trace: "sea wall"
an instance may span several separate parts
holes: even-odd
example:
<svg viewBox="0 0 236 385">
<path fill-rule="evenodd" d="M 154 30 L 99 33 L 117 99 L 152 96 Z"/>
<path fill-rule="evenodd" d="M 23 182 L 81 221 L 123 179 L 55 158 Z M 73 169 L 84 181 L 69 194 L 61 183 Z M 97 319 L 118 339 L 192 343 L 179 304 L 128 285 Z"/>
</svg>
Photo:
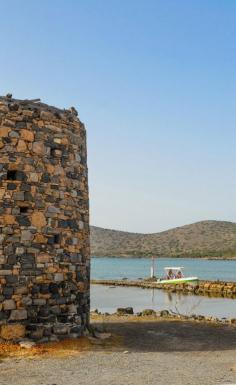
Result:
<svg viewBox="0 0 236 385">
<path fill-rule="evenodd" d="M 43 104 L 38 100 L 17 100 L 8 95 L 0 98 L 0 336 L 4 339 L 15 339 L 27 336 L 37 340 L 53 340 L 70 336 L 81 336 L 89 324 L 89 270 L 90 266 L 88 192 L 86 142 L 86 134 L 84 126 L 79 120 L 75 109 L 63 110 Z"/>
<path fill-rule="evenodd" d="M 92 280 L 91 283 L 94 284 L 100 284 L 114 286 L 138 287 L 142 288 L 153 289 L 153 288 L 166 290 L 172 292 L 181 292 L 185 294 L 191 293 L 191 294 L 211 296 L 220 297 L 227 297 L 236 298 L 236 282 L 210 281 L 205 281 L 201 280 L 198 285 L 194 286 L 187 284 L 172 285 L 168 284 L 163 285 L 159 283 L 152 280 L 145 280 Z"/>
</svg>

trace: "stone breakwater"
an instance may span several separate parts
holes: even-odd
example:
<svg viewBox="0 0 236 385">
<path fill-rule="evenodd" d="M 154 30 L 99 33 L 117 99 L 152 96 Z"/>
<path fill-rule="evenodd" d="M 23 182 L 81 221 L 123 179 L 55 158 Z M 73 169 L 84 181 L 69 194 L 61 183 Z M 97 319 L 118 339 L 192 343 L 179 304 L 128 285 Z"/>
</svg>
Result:
<svg viewBox="0 0 236 385">
<path fill-rule="evenodd" d="M 181 292 L 184 294 L 190 294 L 220 297 L 225 297 L 236 298 L 236 282 L 210 281 L 205 281 L 201 280 L 198 285 L 194 286 L 187 284 L 180 284 L 176 285 L 166 284 L 164 285 L 159 283 L 152 280 L 92 280 L 91 281 L 92 284 L 99 284 L 113 286 L 137 287 L 141 288 L 154 289 L 152 288 L 166 290 L 172 292 Z"/>
<path fill-rule="evenodd" d="M 89 238 L 88 186 L 87 173 L 86 134 L 84 126 L 77 117 L 77 112 L 73 107 L 68 110 L 62 110 L 42 103 L 38 100 L 17 100 L 8 95 L 0 98 L 0 272 L 0 337 L 4 339 L 16 339 L 26 337 L 38 340 L 54 340 L 66 337 L 78 337 L 84 333 L 89 323 L 89 277 L 90 261 Z"/>
</svg>

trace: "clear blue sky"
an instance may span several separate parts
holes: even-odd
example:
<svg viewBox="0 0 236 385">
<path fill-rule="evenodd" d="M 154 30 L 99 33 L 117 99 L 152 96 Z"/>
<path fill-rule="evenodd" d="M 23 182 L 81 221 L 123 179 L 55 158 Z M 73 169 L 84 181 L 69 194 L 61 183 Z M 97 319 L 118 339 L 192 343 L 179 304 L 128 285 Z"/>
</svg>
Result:
<svg viewBox="0 0 236 385">
<path fill-rule="evenodd" d="M 234 0 L 37 0 L 0 0 L 0 47 L 1 51 L 0 70 L 0 94 L 13 93 L 15 97 L 24 98 L 40 97 L 43 101 L 62 107 L 76 106 L 81 119 L 86 124 L 88 135 L 88 154 L 91 207 L 91 223 L 99 226 L 141 232 L 155 232 L 200 220 L 213 219 L 236 221 L 236 179 L 235 175 L 236 161 L 236 4 Z"/>
</svg>

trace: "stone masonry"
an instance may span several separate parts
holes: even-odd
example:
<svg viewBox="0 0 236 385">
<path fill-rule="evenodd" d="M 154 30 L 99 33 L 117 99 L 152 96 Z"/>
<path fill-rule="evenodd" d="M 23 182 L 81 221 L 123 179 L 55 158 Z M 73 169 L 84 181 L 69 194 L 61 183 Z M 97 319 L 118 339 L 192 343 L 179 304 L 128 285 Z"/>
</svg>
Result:
<svg viewBox="0 0 236 385">
<path fill-rule="evenodd" d="M 89 240 L 89 217 L 86 142 L 86 132 L 84 126 L 77 117 L 77 112 L 73 107 L 68 110 L 61 110 L 42 103 L 38 100 L 17 100 L 8 95 L 0 98 L 0 338 L 15 340 L 26 337 L 37 340 L 50 341 L 68 337 L 78 337 L 84 334 L 89 324 L 89 275 L 90 263 Z"/>
</svg>

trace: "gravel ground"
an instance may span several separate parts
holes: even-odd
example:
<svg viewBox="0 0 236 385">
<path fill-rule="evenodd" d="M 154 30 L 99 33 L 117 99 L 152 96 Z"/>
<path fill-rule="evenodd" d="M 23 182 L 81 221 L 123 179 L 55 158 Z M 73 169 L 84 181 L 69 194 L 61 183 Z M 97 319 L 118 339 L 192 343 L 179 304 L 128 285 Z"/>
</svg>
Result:
<svg viewBox="0 0 236 385">
<path fill-rule="evenodd" d="M 89 351 L 75 354 L 71 356 L 47 358 L 11 358 L 3 359 L 0 363 L 0 385 L 118 385 L 195 385 L 236 384 L 236 329 L 229 326 L 214 326 L 175 321 L 153 322 L 128 322 L 119 318 L 119 322 L 109 321 L 105 322 L 105 328 L 114 334 L 121 336 L 118 343 L 102 346 L 93 345 Z"/>
</svg>

